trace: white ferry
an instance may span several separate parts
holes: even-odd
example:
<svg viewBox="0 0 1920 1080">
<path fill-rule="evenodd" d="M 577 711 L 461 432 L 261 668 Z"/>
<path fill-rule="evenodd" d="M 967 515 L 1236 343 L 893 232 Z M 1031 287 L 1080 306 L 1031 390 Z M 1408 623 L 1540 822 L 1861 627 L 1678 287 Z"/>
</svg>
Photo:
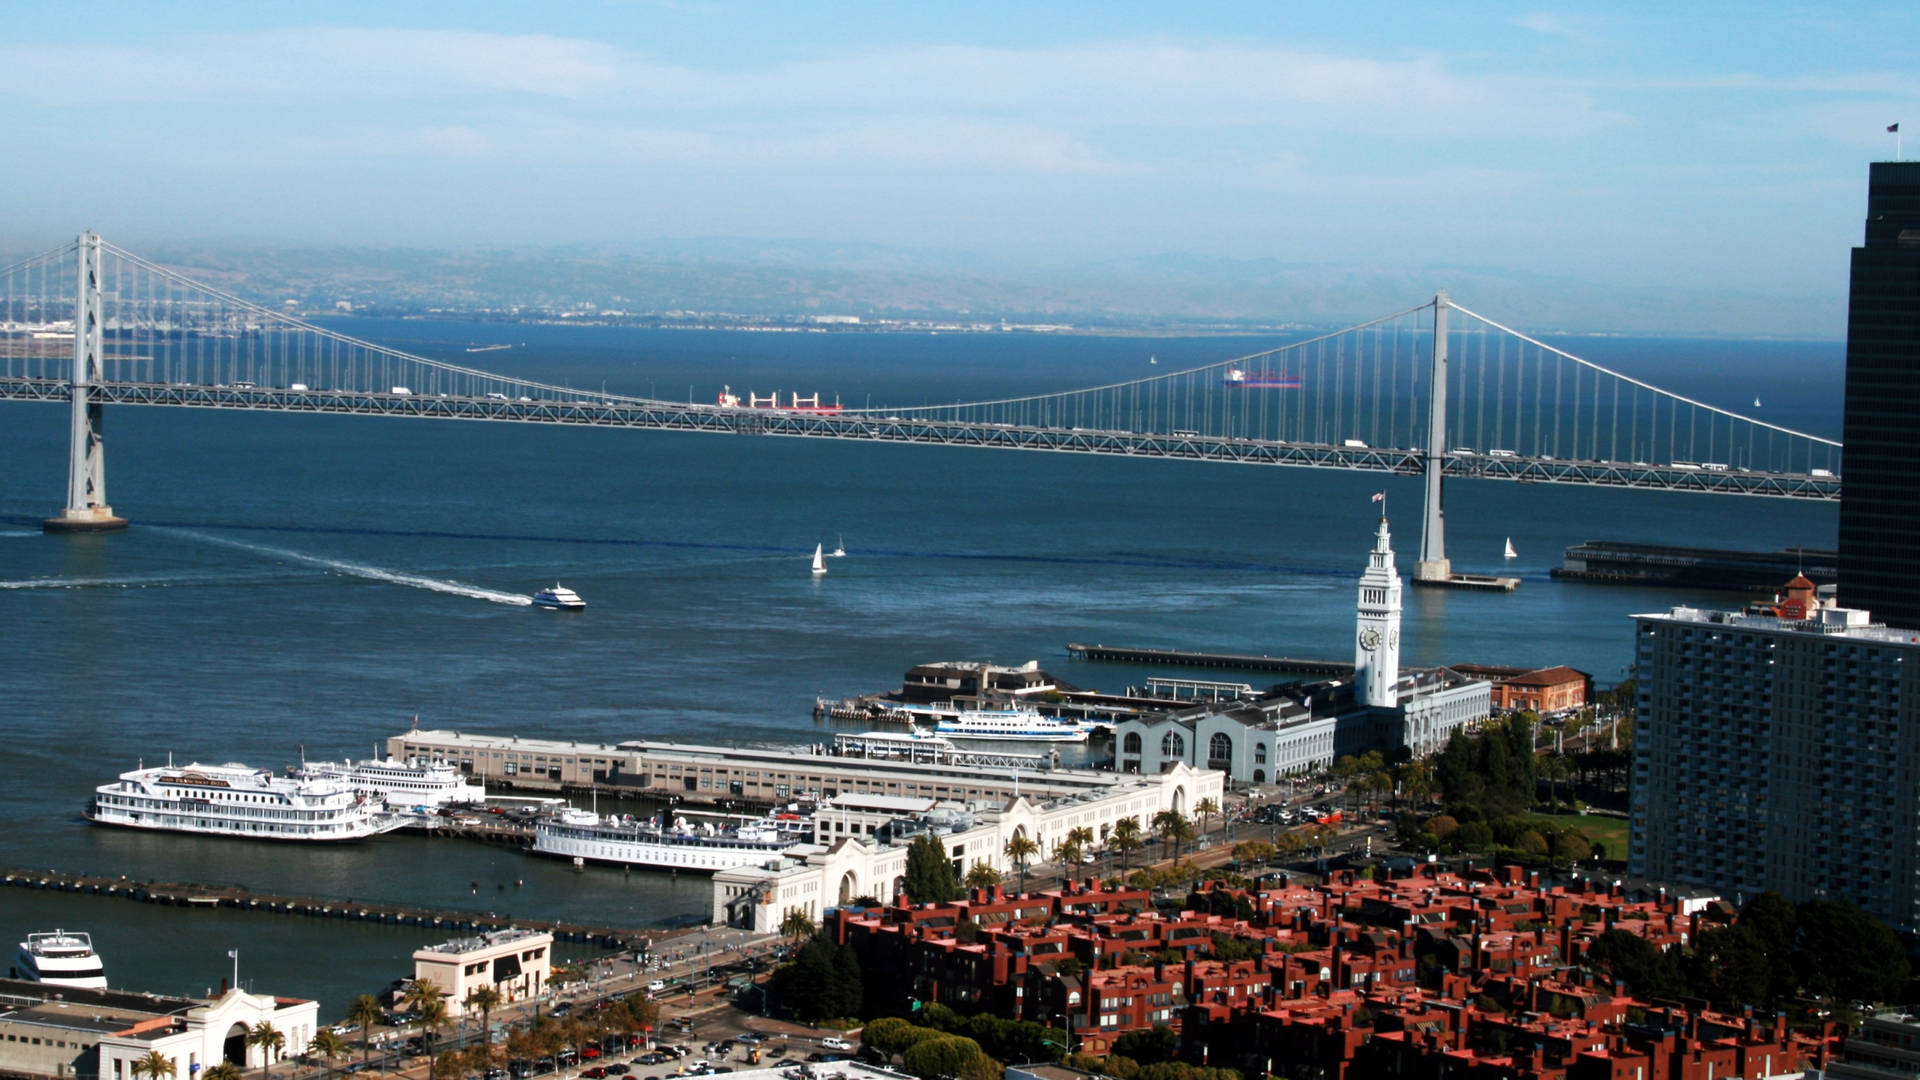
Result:
<svg viewBox="0 0 1920 1080">
<path fill-rule="evenodd" d="M 337 778 L 275 777 L 271 771 L 233 763 L 215 766 L 198 764 L 137 769 L 120 775 L 119 781 L 98 787 L 84 815 L 93 823 L 143 829 L 298 842 L 334 842 L 359 840 L 400 827 L 406 819 L 385 812 L 380 800 Z"/>
<path fill-rule="evenodd" d="M 453 764 L 413 758 L 403 761 L 389 757 L 384 759 L 336 762 L 305 762 L 289 771 L 297 778 L 343 780 L 355 789 L 377 795 L 393 810 L 436 809 L 447 806 L 480 804 L 487 798 L 483 784 L 468 777 Z"/>
<path fill-rule="evenodd" d="M 101 959 L 94 953 L 88 933 L 58 931 L 28 934 L 26 941 L 20 943 L 11 974 L 13 978 L 36 982 L 46 985 L 105 990 L 108 986 Z"/>
<path fill-rule="evenodd" d="M 562 858 L 668 870 L 710 873 L 758 863 L 811 843 L 812 823 L 799 813 L 783 813 L 726 827 L 709 823 L 691 824 L 682 816 L 663 824 L 659 818 L 640 820 L 628 816 L 603 818 L 589 811 L 568 809 L 557 817 L 537 820 L 531 853 Z"/>
<path fill-rule="evenodd" d="M 995 710 L 961 710 L 955 717 L 938 719 L 934 727 L 934 734 L 951 738 L 1009 741 L 1086 742 L 1093 726 L 1082 722 L 1048 717 L 1031 708 L 1010 708 Z"/>
<path fill-rule="evenodd" d="M 532 601 L 535 606 L 557 610 L 579 611 L 585 609 L 586 604 L 575 591 L 557 584 L 551 587 L 540 589 L 533 594 Z"/>
</svg>

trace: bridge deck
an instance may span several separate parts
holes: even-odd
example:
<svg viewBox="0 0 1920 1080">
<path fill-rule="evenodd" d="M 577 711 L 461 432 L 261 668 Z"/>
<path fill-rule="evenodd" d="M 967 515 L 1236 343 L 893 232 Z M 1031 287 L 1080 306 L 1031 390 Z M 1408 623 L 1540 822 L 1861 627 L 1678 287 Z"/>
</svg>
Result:
<svg viewBox="0 0 1920 1080">
<path fill-rule="evenodd" d="M 94 400 L 110 404 L 535 423 L 1009 449 L 1422 475 L 1423 450 L 1304 443 L 1190 433 L 1170 434 L 963 421 L 849 411 L 833 415 L 783 410 L 626 399 L 526 400 L 440 395 L 120 382 L 103 382 L 93 387 Z M 1443 460 L 1445 477 L 1837 501 L 1842 487 L 1838 476 L 1751 471 L 1723 466 L 1580 460 L 1456 453 Z M 70 393 L 66 379 L 0 378 L 0 400 L 67 403 Z"/>
</svg>

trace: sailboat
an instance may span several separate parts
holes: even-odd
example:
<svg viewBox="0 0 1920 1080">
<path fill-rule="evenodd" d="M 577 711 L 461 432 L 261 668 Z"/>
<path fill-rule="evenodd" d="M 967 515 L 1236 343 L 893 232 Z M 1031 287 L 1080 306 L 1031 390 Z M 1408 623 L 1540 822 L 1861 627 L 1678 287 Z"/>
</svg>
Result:
<svg viewBox="0 0 1920 1080">
<path fill-rule="evenodd" d="M 831 557 L 845 557 L 846 553 L 844 547 L 844 539 L 843 535 L 838 538 L 836 547 L 833 552 L 827 554 Z"/>
<path fill-rule="evenodd" d="M 1762 407 L 1762 403 L 1760 398 L 1757 394 L 1753 403 L 1753 407 L 1758 408 Z"/>
<path fill-rule="evenodd" d="M 823 545 L 817 544 L 812 560 L 811 572 L 815 575 L 823 575 L 828 572 L 824 563 L 823 552 Z"/>
<path fill-rule="evenodd" d="M 1504 553 L 1504 559 L 1510 559 L 1517 558 L 1517 552 L 1513 545 L 1510 537 L 1505 540 Z"/>
</svg>

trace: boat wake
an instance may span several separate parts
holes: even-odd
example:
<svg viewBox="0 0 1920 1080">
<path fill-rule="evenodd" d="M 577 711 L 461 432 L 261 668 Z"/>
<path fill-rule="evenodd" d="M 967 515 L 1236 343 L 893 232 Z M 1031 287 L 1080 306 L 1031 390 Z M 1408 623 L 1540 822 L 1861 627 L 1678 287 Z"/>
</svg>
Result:
<svg viewBox="0 0 1920 1080">
<path fill-rule="evenodd" d="M 399 572 L 344 560 L 315 555 L 290 549 L 258 544 L 181 529 L 168 530 L 198 540 L 278 558 L 283 558 L 365 579 L 489 601 L 514 606 L 532 606 L 531 596 L 488 589 L 453 580 L 432 578 Z"/>
</svg>

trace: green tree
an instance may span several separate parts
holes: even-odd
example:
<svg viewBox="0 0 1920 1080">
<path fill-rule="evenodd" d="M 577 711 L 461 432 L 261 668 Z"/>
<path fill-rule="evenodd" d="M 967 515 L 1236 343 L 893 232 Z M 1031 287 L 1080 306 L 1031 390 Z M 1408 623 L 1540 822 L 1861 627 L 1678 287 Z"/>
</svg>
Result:
<svg viewBox="0 0 1920 1080">
<path fill-rule="evenodd" d="M 930 1080 L 937 1078 L 960 1078 L 977 1074 L 978 1062 L 988 1060 L 978 1043 L 971 1039 L 954 1035 L 946 1035 L 920 1041 L 904 1050 L 903 1058 L 906 1069 L 915 1075 Z"/>
<path fill-rule="evenodd" d="M 1623 982 L 1628 993 L 1639 999 L 1673 996 L 1682 991 L 1680 974 L 1671 958 L 1638 935 L 1623 930 L 1608 930 L 1597 937 L 1585 956 L 1587 964 Z"/>
<path fill-rule="evenodd" d="M 1736 1009 L 1743 1004 L 1761 1005 L 1767 1002 L 1774 982 L 1773 962 L 1768 946 L 1749 928 L 1737 924 L 1703 933 L 1694 943 L 1687 967 L 1689 988 L 1694 995 L 1707 998 L 1722 1009 Z"/>
<path fill-rule="evenodd" d="M 946 904 L 957 898 L 959 889 L 952 864 L 941 840 L 930 834 L 921 834 L 913 838 L 908 847 L 902 890 L 912 902 Z"/>
<path fill-rule="evenodd" d="M 1020 893 L 1026 893 L 1028 867 L 1032 857 L 1040 853 L 1040 846 L 1023 831 L 1016 831 L 1015 835 L 1007 841 L 1003 853 L 1017 865 L 1020 875 Z"/>
<path fill-rule="evenodd" d="M 1876 1003 L 1896 1000 L 1910 973 L 1906 950 L 1891 927 L 1846 901 L 1813 900 L 1799 905 L 1794 965 L 1802 991 L 1824 999 L 1859 1000 Z"/>
<path fill-rule="evenodd" d="M 171 1080 L 176 1076 L 177 1068 L 175 1062 L 155 1049 L 151 1049 L 131 1063 L 132 1076 L 136 1078 L 144 1077 L 148 1080 Z"/>
<path fill-rule="evenodd" d="M 802 947 L 791 962 L 775 970 L 769 986 L 804 1022 L 855 1015 L 860 1009 L 863 987 L 857 959 L 848 947 L 835 945 L 823 937 L 815 937 Z"/>
<path fill-rule="evenodd" d="M 789 941 L 796 943 L 812 936 L 818 931 L 814 921 L 806 911 L 798 907 L 789 907 L 783 917 L 779 925 L 779 933 Z"/>
<path fill-rule="evenodd" d="M 382 1010 L 376 998 L 368 994 L 360 994 L 352 1001 L 346 1014 L 346 1022 L 360 1029 L 363 1061 L 368 1060 L 370 1028 L 382 1020 Z"/>
<path fill-rule="evenodd" d="M 1167 1024 L 1155 1024 L 1150 1030 L 1129 1032 L 1118 1037 L 1112 1045 L 1112 1052 L 1129 1058 L 1143 1065 L 1172 1060 L 1177 1049 L 1178 1039 L 1173 1029 Z"/>
<path fill-rule="evenodd" d="M 224 1060 L 204 1068 L 199 1074 L 199 1080 L 244 1080 L 244 1071 L 239 1065 Z"/>
<path fill-rule="evenodd" d="M 1166 810 L 1154 814 L 1152 821 L 1153 829 L 1162 846 L 1162 858 L 1167 857 L 1167 846 L 1171 844 L 1177 856 L 1180 844 L 1193 837 L 1193 828 L 1184 815 L 1174 810 Z"/>
<path fill-rule="evenodd" d="M 245 1042 L 248 1046 L 260 1049 L 263 1057 L 262 1076 L 266 1076 L 278 1055 L 285 1047 L 285 1035 L 272 1025 L 270 1021 L 262 1020 L 248 1029 L 245 1035 Z"/>
</svg>

